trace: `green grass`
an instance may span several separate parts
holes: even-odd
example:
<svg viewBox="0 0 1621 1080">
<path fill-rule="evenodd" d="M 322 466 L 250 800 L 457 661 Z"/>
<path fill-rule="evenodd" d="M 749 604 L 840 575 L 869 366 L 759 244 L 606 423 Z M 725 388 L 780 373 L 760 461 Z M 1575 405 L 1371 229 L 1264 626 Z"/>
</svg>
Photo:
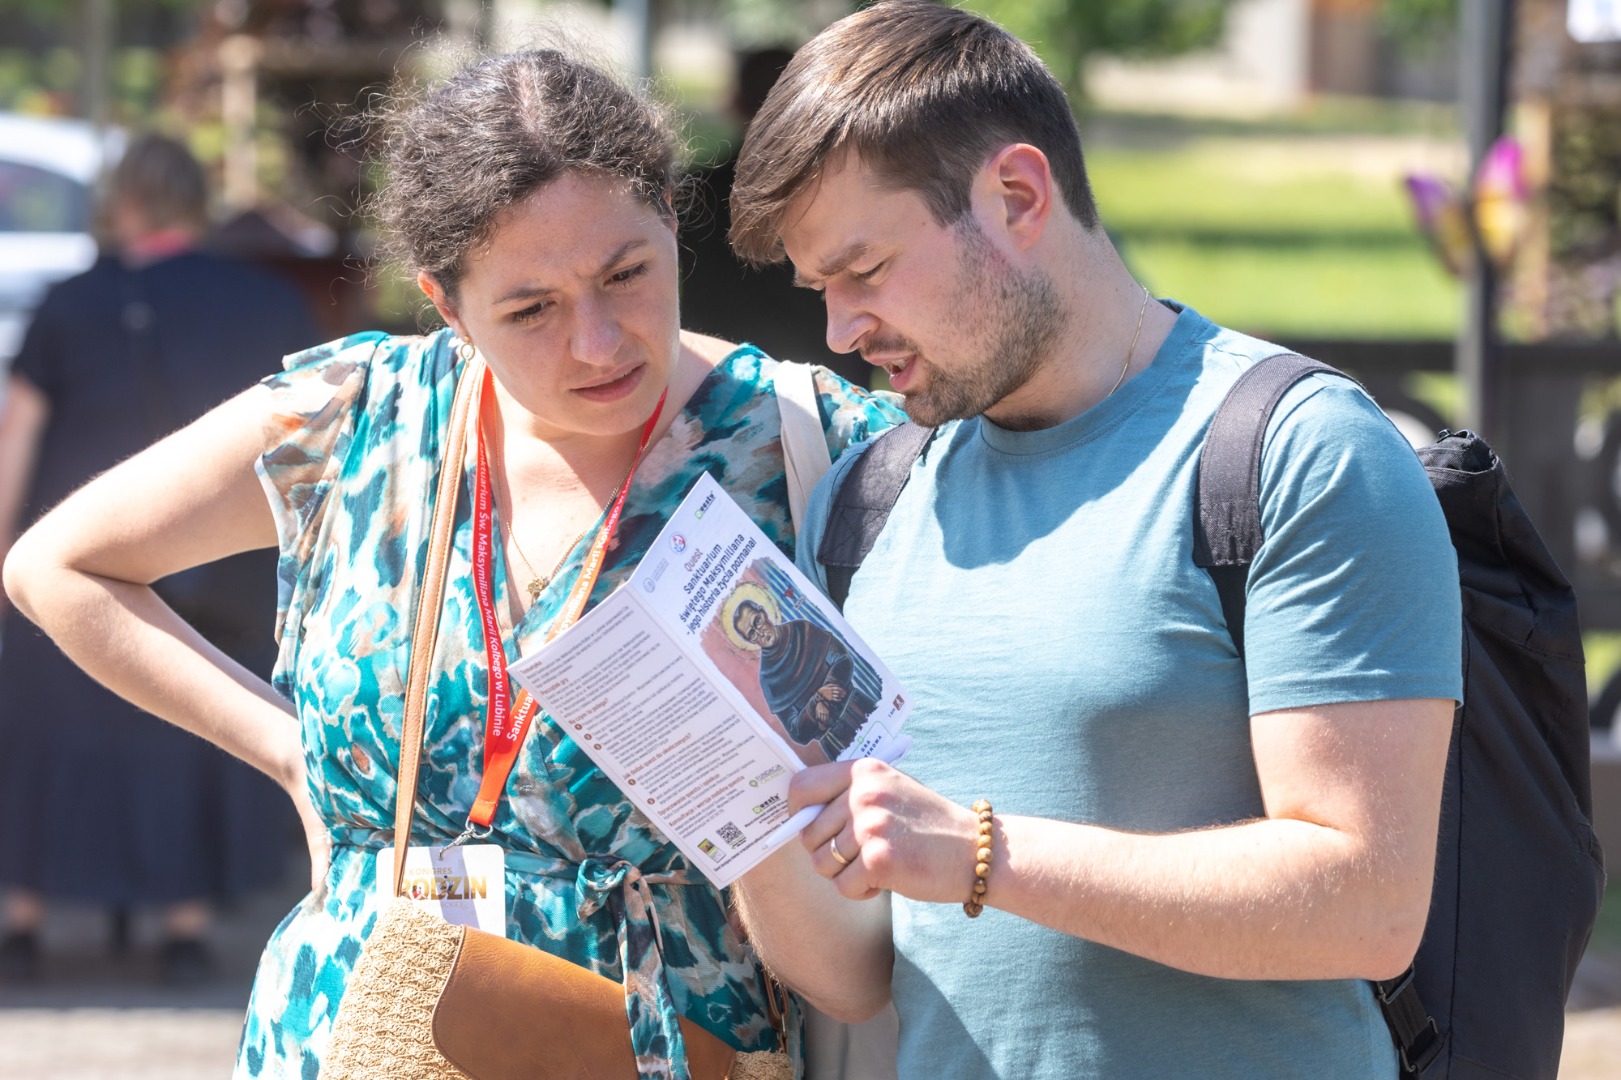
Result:
<svg viewBox="0 0 1621 1080">
<path fill-rule="evenodd" d="M 1087 161 L 1103 217 L 1131 266 L 1157 293 L 1181 299 L 1216 321 L 1246 331 L 1279 336 L 1449 337 L 1455 332 L 1460 311 L 1459 286 L 1444 273 L 1411 221 L 1404 194 L 1393 174 L 1360 161 L 1356 144 L 1318 134 L 1282 137 L 1270 129 L 1254 135 L 1228 134 L 1135 140 L 1114 118 L 1110 137 L 1092 142 Z"/>
<path fill-rule="evenodd" d="M 1181 138 L 1215 135 L 1409 135 L 1447 137 L 1460 130 L 1456 107 L 1447 103 L 1368 97 L 1317 95 L 1308 107 L 1293 112 L 1252 116 L 1194 115 L 1092 105 L 1084 108 L 1084 123 L 1089 132 L 1123 130 L 1138 138 L 1155 136 Z"/>
<path fill-rule="evenodd" d="M 1439 271 L 1420 257 L 1404 257 L 1386 252 L 1350 249 L 1327 243 L 1299 245 L 1282 251 L 1274 245 L 1236 240 L 1215 244 L 1192 241 L 1128 239 L 1123 245 L 1129 263 L 1156 294 L 1181 299 L 1218 323 L 1267 337 L 1445 337 L 1455 322 L 1447 282 L 1437 280 Z"/>
<path fill-rule="evenodd" d="M 1104 147 L 1093 150 L 1087 162 L 1105 219 L 1111 228 L 1125 232 L 1183 233 L 1187 231 L 1289 239 L 1323 238 L 1343 243 L 1424 246 L 1410 224 L 1401 194 L 1394 184 L 1338 169 L 1333 146 L 1316 139 L 1282 140 L 1277 139 L 1207 138 L 1155 150 Z"/>
<path fill-rule="evenodd" d="M 1596 697 L 1605 683 L 1621 666 L 1621 631 L 1590 631 L 1583 633 L 1583 645 L 1586 658 L 1586 673 L 1590 697 Z"/>
<path fill-rule="evenodd" d="M 1589 945 L 1589 950 L 1594 952 L 1613 953 L 1621 952 L 1621 885 L 1612 875 Z"/>
</svg>

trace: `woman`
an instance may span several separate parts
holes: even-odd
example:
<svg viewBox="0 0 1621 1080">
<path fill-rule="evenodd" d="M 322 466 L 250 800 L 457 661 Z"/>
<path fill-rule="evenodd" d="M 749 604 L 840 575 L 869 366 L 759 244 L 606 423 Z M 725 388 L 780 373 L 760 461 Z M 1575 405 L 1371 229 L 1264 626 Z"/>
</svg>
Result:
<svg viewBox="0 0 1621 1080">
<path fill-rule="evenodd" d="M 769 358 L 678 330 L 672 134 L 654 110 L 601 73 L 551 51 L 494 58 L 466 71 L 388 123 L 380 220 L 448 326 L 424 339 L 361 335 L 290 359 L 290 367 L 83 489 L 17 542 L 5 574 L 18 605 L 113 690 L 222 746 L 281 780 L 300 809 L 318 866 L 314 892 L 273 934 L 254 988 L 236 1072 L 243 1077 L 313 1076 L 359 946 L 377 910 L 375 855 L 388 841 L 410 625 L 448 408 L 463 358 L 476 346 L 493 376 L 478 417 L 495 511 L 492 603 L 508 658 L 537 648 L 562 606 L 616 490 L 629 478 L 623 515 L 594 596 L 620 584 L 700 471 L 713 473 L 776 541 L 792 542 Z M 495 811 L 492 839 L 507 851 L 507 934 L 619 979 L 621 925 L 608 883 L 623 864 L 690 882 L 651 886 L 662 935 L 662 970 L 629 980 L 635 1050 L 657 1056 L 657 1027 L 681 1013 L 741 1050 L 773 1047 L 758 964 L 727 923 L 722 900 L 544 715 L 535 721 Z M 483 775 L 487 661 L 470 557 L 477 464 L 467 461 L 436 660 L 414 843 L 446 843 L 463 832 Z M 174 570 L 247 548 L 277 545 L 281 554 L 276 687 L 294 706 L 206 645 L 155 598 L 146 583 Z M 899 418 L 893 406 L 820 372 L 821 411 L 832 453 Z M 654 417 L 645 454 L 637 454 L 644 427 Z M 659 1069 L 684 1078 L 684 1060 Z"/>
</svg>

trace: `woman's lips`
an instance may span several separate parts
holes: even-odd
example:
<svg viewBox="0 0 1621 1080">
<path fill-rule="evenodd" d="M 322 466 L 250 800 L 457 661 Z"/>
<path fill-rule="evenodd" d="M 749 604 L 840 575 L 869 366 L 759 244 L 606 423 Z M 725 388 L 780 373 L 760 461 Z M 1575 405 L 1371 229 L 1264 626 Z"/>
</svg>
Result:
<svg viewBox="0 0 1621 1080">
<path fill-rule="evenodd" d="M 627 396 L 636 389 L 646 371 L 646 364 L 639 364 L 625 373 L 603 382 L 576 388 L 573 392 L 594 402 L 605 403 L 617 401 Z"/>
</svg>

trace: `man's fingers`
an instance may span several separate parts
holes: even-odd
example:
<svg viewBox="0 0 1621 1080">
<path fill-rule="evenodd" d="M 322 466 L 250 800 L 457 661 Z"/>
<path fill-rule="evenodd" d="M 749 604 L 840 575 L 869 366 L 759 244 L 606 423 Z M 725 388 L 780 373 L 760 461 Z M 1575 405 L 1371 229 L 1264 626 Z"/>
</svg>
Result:
<svg viewBox="0 0 1621 1080">
<path fill-rule="evenodd" d="M 841 796 L 850 786 L 851 763 L 836 762 L 825 765 L 813 766 L 798 773 L 790 779 L 789 794 L 789 808 L 792 813 L 806 806 L 830 803 Z"/>
</svg>

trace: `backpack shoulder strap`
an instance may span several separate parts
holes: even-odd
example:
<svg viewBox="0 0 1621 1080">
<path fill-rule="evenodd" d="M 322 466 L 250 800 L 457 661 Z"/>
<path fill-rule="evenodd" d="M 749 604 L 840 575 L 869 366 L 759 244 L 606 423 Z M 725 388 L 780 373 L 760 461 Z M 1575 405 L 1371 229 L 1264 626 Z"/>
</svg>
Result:
<svg viewBox="0 0 1621 1080">
<path fill-rule="evenodd" d="M 1200 454 L 1194 520 L 1194 562 L 1211 574 L 1220 596 L 1223 613 L 1241 660 L 1244 655 L 1244 611 L 1248 569 L 1262 542 L 1259 500 L 1261 453 L 1269 420 L 1287 390 L 1310 374 L 1323 373 L 1350 379 L 1333 367 L 1296 354 L 1280 353 L 1258 362 L 1240 376 L 1214 415 Z M 1419 1078 L 1445 1047 L 1445 1040 L 1417 993 L 1412 964 L 1400 977 L 1372 984 L 1380 1008 L 1395 1041 L 1403 1078 Z"/>
<path fill-rule="evenodd" d="M 1345 376 L 1330 366 L 1293 353 L 1279 353 L 1254 364 L 1237 379 L 1213 417 L 1201 451 L 1197 475 L 1193 549 L 1195 565 L 1207 570 L 1216 584 L 1227 626 L 1241 658 L 1244 654 L 1244 614 L 1247 571 L 1262 543 L 1259 500 L 1261 453 L 1270 416 L 1286 392 L 1299 381 L 1315 372 Z"/>
<path fill-rule="evenodd" d="M 936 431 L 910 422 L 882 433 L 860 455 L 836 487 L 816 559 L 825 567 L 829 596 L 842 609 L 854 574 L 873 546 L 910 475 L 911 468 Z"/>
</svg>

